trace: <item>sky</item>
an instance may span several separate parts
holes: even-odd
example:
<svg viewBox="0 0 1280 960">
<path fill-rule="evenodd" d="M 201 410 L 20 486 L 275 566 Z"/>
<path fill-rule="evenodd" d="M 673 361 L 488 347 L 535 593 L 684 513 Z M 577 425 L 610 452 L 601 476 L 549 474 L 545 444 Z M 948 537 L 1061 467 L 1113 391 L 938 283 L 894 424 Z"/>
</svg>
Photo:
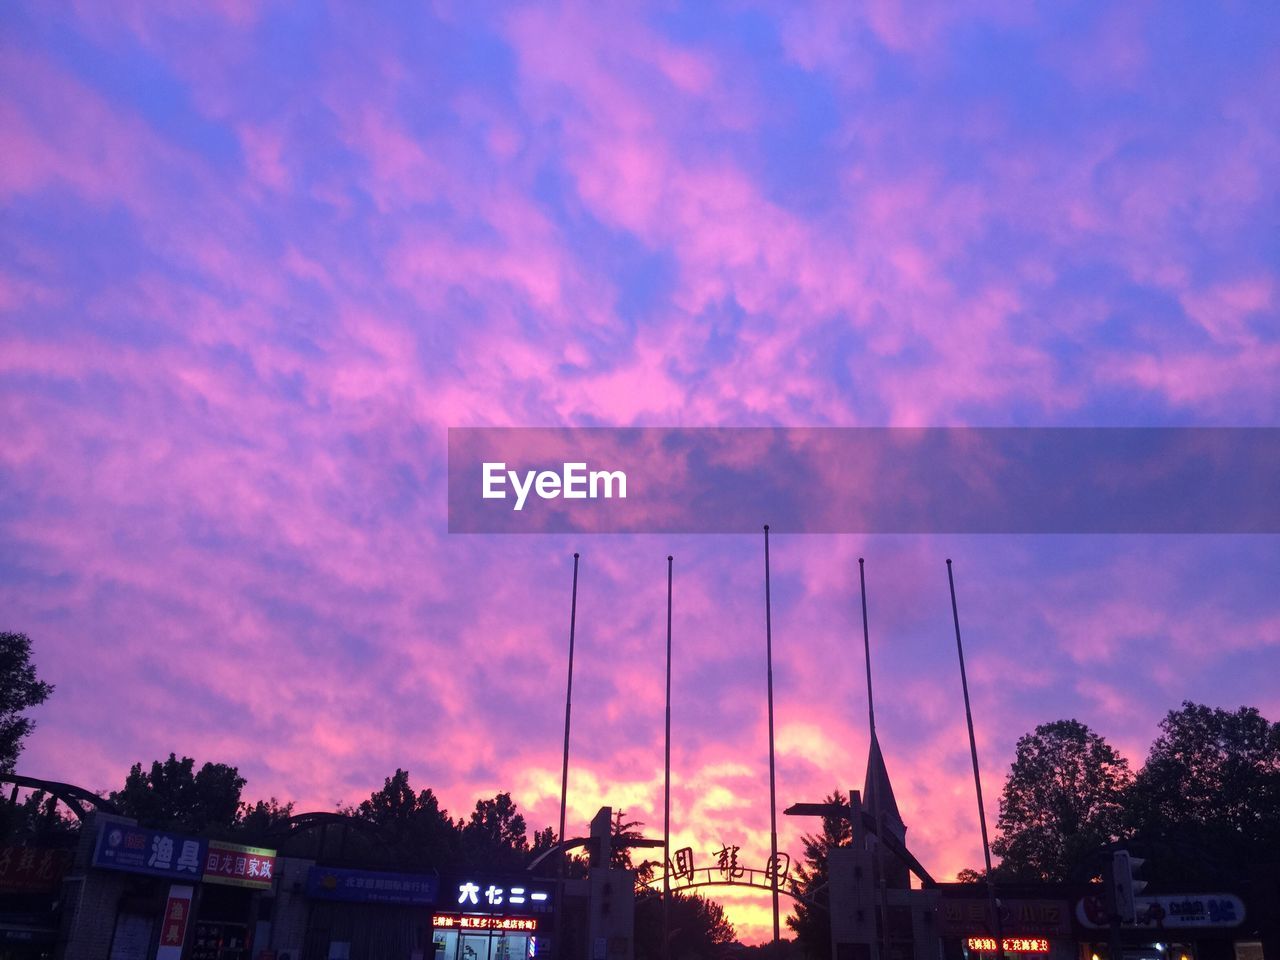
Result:
<svg viewBox="0 0 1280 960">
<path fill-rule="evenodd" d="M 702 859 L 726 843 L 761 867 L 769 850 L 762 537 L 448 534 L 446 429 L 470 426 L 1280 426 L 1280 10 L 1268 4 L 649 3 L 98 4 L 4 4 L 0 26 L 0 629 L 29 634 L 39 674 L 55 685 L 17 769 L 101 791 L 120 787 L 131 764 L 176 754 L 238 766 L 250 799 L 273 796 L 312 811 L 360 801 L 400 766 L 458 817 L 498 791 L 510 791 L 534 829 L 557 822 L 572 553 L 581 552 L 569 804 L 571 835 L 607 803 L 661 836 L 666 555 L 674 558 L 673 832 Z M 944 561 L 953 557 L 989 821 L 1018 738 L 1040 723 L 1076 717 L 1140 765 L 1165 713 L 1186 699 L 1280 718 L 1280 557 L 1275 536 L 846 536 L 777 535 L 771 542 L 779 806 L 861 786 L 868 744 L 856 558 L 866 557 L 878 729 L 913 853 L 940 879 L 981 860 Z M 745 940 L 768 936 L 768 896 L 719 892 Z M 797 856 L 804 823 L 780 817 L 781 848 Z"/>
</svg>

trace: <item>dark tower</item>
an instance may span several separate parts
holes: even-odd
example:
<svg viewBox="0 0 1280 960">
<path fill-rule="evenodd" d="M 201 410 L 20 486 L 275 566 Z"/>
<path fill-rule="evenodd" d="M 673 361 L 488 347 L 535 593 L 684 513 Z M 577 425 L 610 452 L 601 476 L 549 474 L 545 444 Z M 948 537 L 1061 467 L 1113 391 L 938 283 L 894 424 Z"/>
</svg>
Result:
<svg viewBox="0 0 1280 960">
<path fill-rule="evenodd" d="M 874 819 L 878 807 L 884 830 L 905 847 L 906 826 L 901 817 L 877 737 L 873 730 L 871 738 L 867 769 L 862 794 L 862 809 Z M 886 848 L 882 857 L 874 856 L 873 863 L 884 862 L 886 888 L 891 889 L 910 889 L 909 868 Z M 868 832 L 866 838 L 868 849 L 874 852 L 877 838 Z"/>
</svg>

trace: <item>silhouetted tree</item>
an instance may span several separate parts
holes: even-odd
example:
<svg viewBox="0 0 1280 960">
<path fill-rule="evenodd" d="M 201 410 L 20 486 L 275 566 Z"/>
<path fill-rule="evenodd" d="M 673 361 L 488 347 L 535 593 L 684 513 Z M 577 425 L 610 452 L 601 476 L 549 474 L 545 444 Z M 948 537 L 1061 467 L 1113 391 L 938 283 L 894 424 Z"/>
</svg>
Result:
<svg viewBox="0 0 1280 960">
<path fill-rule="evenodd" d="M 1125 794 L 1133 780 L 1126 761 L 1103 738 L 1076 720 L 1062 720 L 1038 726 L 1018 740 L 1014 762 L 1003 791 L 997 828 L 1000 834 L 991 847 L 1002 859 L 997 873 L 1011 878 L 1030 880 L 1065 880 L 1099 846 L 1117 838 L 1122 830 Z"/>
<path fill-rule="evenodd" d="M 60 806 L 57 798 L 38 789 L 29 793 L 15 804 L 0 800 L 0 837 L 5 843 L 47 846 L 70 846 L 78 834 L 79 820 Z"/>
<path fill-rule="evenodd" d="M 552 848 L 556 844 L 556 839 L 554 830 L 550 825 L 542 830 L 535 832 L 530 851 L 531 858 Z"/>
<path fill-rule="evenodd" d="M 461 851 L 461 822 L 454 822 L 440 805 L 439 800 L 429 787 L 415 794 L 409 782 L 409 772 L 398 768 L 393 776 L 386 778 L 384 786 L 349 813 L 382 827 L 392 838 L 404 861 L 437 868 L 453 867 L 459 862 Z"/>
<path fill-rule="evenodd" d="M 242 804 L 237 823 L 237 830 L 246 840 L 262 840 L 272 831 L 281 826 L 293 815 L 294 804 L 290 802 L 282 805 L 273 797 L 265 801 L 260 800 L 251 805 L 247 803 Z"/>
<path fill-rule="evenodd" d="M 804 862 L 796 867 L 798 885 L 803 893 L 811 897 L 828 883 L 828 855 L 832 849 L 848 845 L 853 841 L 850 821 L 844 816 L 823 816 L 821 833 L 803 835 L 801 839 L 804 853 Z M 792 915 L 787 918 L 787 924 L 795 933 L 806 956 L 820 960 L 829 960 L 831 953 L 830 913 L 826 905 L 825 893 L 818 894 L 815 907 L 797 901 Z M 848 804 L 848 797 L 835 789 L 823 802 L 830 804 Z"/>
<path fill-rule="evenodd" d="M 672 892 L 669 907 L 669 919 L 671 942 L 671 957 L 675 960 L 705 960 L 719 955 L 724 947 L 735 940 L 736 932 L 720 904 L 697 895 L 688 895 Z M 637 901 L 635 919 L 635 947 L 638 960 L 663 960 L 662 933 L 663 929 L 661 897 L 648 897 Z"/>
<path fill-rule="evenodd" d="M 636 828 L 643 827 L 643 821 L 624 821 L 624 811 L 620 809 L 614 811 L 611 826 L 611 836 L 610 867 L 626 869 L 634 869 L 629 844 L 635 840 L 643 839 L 643 834 Z"/>
<path fill-rule="evenodd" d="M 1185 701 L 1179 709 L 1170 711 L 1160 724 L 1161 730 L 1135 780 L 1130 796 L 1130 822 L 1137 831 L 1154 836 L 1172 836 L 1239 851 L 1260 847 L 1274 854 L 1280 846 L 1280 724 L 1270 723 L 1256 708 L 1242 707 L 1233 712 Z"/>
<path fill-rule="evenodd" d="M 24 739 L 34 726 L 33 721 L 23 715 L 25 711 L 44 702 L 53 692 L 54 686 L 38 679 L 31 658 L 31 640 L 23 633 L 2 632 L 0 636 L 0 773 L 13 773 Z"/>
<path fill-rule="evenodd" d="M 510 793 L 500 793 L 491 799 L 477 801 L 475 809 L 462 830 L 462 839 L 464 859 L 470 868 L 499 871 L 516 871 L 526 868 L 530 855 L 524 817 L 519 813 Z"/>
<path fill-rule="evenodd" d="M 1130 792 L 1128 818 L 1135 835 L 1130 845 L 1148 861 L 1145 873 L 1157 884 L 1218 884 L 1230 882 L 1242 863 L 1273 863 L 1280 858 L 1280 724 L 1268 722 L 1256 708 L 1243 707 L 1233 711 L 1186 702 L 1178 709 L 1169 711 Z"/>
<path fill-rule="evenodd" d="M 123 814 L 133 817 L 144 825 L 196 833 L 226 833 L 236 825 L 240 809 L 240 795 L 245 782 L 234 766 L 207 762 L 196 772 L 193 758 L 185 757 L 179 760 L 171 753 L 165 762 L 154 761 L 146 772 L 141 763 L 134 764 L 121 791 L 111 793 L 110 798 Z"/>
</svg>

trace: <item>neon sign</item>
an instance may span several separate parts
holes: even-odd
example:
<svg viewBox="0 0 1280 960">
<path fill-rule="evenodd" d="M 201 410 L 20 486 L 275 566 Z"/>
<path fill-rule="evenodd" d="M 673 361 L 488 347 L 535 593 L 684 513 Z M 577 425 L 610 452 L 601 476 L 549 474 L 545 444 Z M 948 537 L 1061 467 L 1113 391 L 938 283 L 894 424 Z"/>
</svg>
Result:
<svg viewBox="0 0 1280 960">
<path fill-rule="evenodd" d="M 538 928 L 538 919 L 533 917 L 451 914 L 433 914 L 432 924 L 434 928 L 518 932 L 535 932 Z"/>
<path fill-rule="evenodd" d="M 1050 953 L 1050 941 L 1043 938 L 1023 938 L 1015 937 L 1002 939 L 1004 953 Z M 995 952 L 997 948 L 996 938 L 988 937 L 968 937 L 966 941 L 967 948 L 971 951 L 980 952 Z"/>
<path fill-rule="evenodd" d="M 546 891 L 528 889 L 521 886 L 506 888 L 490 884 L 484 886 L 473 881 L 464 881 L 458 885 L 457 903 L 461 905 L 499 907 L 505 904 L 520 905 L 531 903 L 531 908 L 536 911 L 546 911 L 549 906 L 549 895 Z"/>
</svg>

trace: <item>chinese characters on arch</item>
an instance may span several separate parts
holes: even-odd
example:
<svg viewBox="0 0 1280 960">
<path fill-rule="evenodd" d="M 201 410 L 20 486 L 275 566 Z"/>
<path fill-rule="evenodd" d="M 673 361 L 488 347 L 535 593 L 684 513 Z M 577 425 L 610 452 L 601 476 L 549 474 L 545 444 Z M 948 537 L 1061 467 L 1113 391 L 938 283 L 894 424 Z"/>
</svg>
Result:
<svg viewBox="0 0 1280 960">
<path fill-rule="evenodd" d="M 748 885 L 769 888 L 776 883 L 779 888 L 794 886 L 789 855 L 783 852 L 768 858 L 762 868 L 747 866 L 741 855 L 741 846 L 722 843 L 718 849 L 712 851 L 704 865 L 700 865 L 692 847 L 683 847 L 672 851 L 672 857 L 666 862 L 666 875 L 668 883 L 681 887 L 721 883 Z M 660 886 L 664 878 L 660 875 L 647 882 L 647 886 Z"/>
</svg>

